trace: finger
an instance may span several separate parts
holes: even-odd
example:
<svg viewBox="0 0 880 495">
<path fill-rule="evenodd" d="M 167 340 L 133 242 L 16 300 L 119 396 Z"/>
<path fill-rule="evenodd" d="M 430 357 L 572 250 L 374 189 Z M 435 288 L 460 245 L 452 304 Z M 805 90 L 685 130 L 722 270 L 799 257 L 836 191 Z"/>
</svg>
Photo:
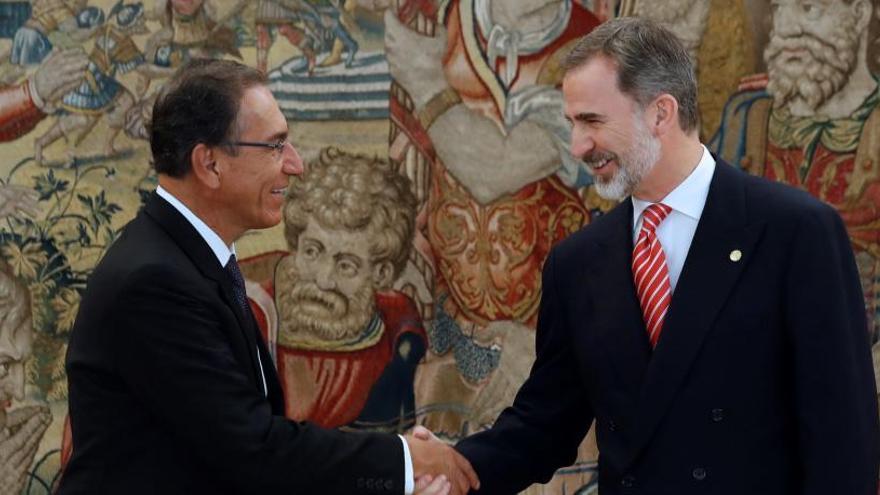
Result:
<svg viewBox="0 0 880 495">
<path fill-rule="evenodd" d="M 22 448 L 32 444 L 35 437 L 39 437 L 46 428 L 38 416 L 33 416 L 25 423 L 19 429 L 15 430 L 14 434 L 8 441 L 13 445 Z"/>
<path fill-rule="evenodd" d="M 443 495 L 448 494 L 451 487 L 451 485 L 445 476 L 440 475 L 431 483 L 420 492 L 416 492 L 417 495 Z"/>
<path fill-rule="evenodd" d="M 58 82 L 56 92 L 67 91 L 74 89 L 82 82 L 82 70 L 75 70 L 74 71 L 63 73 L 58 73 L 57 78 Z"/>
<path fill-rule="evenodd" d="M 39 195 L 37 191 L 27 187 L 22 186 L 21 188 L 24 198 L 35 203 L 38 201 Z"/>
<path fill-rule="evenodd" d="M 457 489 L 457 493 L 466 494 L 468 493 L 470 486 L 466 476 L 458 469 L 457 472 L 451 475 L 450 479 L 453 483 L 455 488 Z"/>
<path fill-rule="evenodd" d="M 16 209 L 20 212 L 24 213 L 31 217 L 35 217 L 39 212 L 39 205 L 35 191 L 27 191 L 27 193 L 22 195 L 19 199 Z"/>
<path fill-rule="evenodd" d="M 38 415 L 44 407 L 36 405 L 25 405 L 9 411 L 7 417 L 7 426 L 13 428 L 23 424 L 32 418 Z"/>
<path fill-rule="evenodd" d="M 39 213 L 39 209 L 34 205 L 28 205 L 23 203 L 16 206 L 17 212 L 22 214 L 30 218 L 35 218 Z"/>
<path fill-rule="evenodd" d="M 33 435 L 25 439 L 24 445 L 16 450 L 16 452 L 10 457 L 9 462 L 14 468 L 20 472 L 25 471 L 32 463 L 38 449 L 42 434 L 37 435 Z"/>
<path fill-rule="evenodd" d="M 424 475 L 415 479 L 415 493 L 418 494 L 422 490 L 423 490 L 434 481 L 433 477 L 430 475 Z"/>
<path fill-rule="evenodd" d="M 30 465 L 37 451 L 44 434 L 46 430 L 46 426 L 39 423 L 38 418 L 35 418 L 34 424 L 30 423 L 7 442 L 9 448 L 13 450 L 12 454 L 8 456 L 8 463 L 13 466 L 24 468 Z"/>
<path fill-rule="evenodd" d="M 419 425 L 414 428 L 412 434 L 417 438 L 423 440 L 430 440 L 435 438 L 432 432 L 427 428 L 423 426 Z"/>
<path fill-rule="evenodd" d="M 84 80 L 85 68 L 75 67 L 66 67 L 68 68 L 63 68 L 56 74 L 57 84 L 57 88 L 74 88 Z"/>
<path fill-rule="evenodd" d="M 64 51 L 58 54 L 56 64 L 62 72 L 65 71 L 80 68 L 84 69 L 88 63 L 88 57 L 81 48 L 73 48 Z"/>
<path fill-rule="evenodd" d="M 57 71 L 56 75 L 61 83 L 67 83 L 71 81 L 79 81 L 84 77 L 88 64 L 88 60 L 85 56 L 75 55 L 57 65 Z"/>
<path fill-rule="evenodd" d="M 456 451 L 454 451 L 454 457 L 457 465 L 462 472 L 463 472 L 469 483 L 471 488 L 478 490 L 480 486 L 480 482 L 476 472 L 466 458 Z"/>
</svg>

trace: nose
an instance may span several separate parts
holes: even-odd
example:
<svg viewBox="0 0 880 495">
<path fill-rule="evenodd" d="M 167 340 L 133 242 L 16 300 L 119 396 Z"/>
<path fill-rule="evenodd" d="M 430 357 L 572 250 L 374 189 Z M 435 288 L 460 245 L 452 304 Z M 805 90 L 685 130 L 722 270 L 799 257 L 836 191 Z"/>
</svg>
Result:
<svg viewBox="0 0 880 495">
<path fill-rule="evenodd" d="M 11 362 L 5 364 L 7 374 L 0 382 L 0 401 L 11 398 L 20 401 L 24 399 L 25 393 L 25 376 L 23 363 L 17 362 Z"/>
<path fill-rule="evenodd" d="M 334 272 L 334 267 L 332 261 L 324 259 L 326 260 L 315 260 L 315 281 L 318 287 L 323 290 L 330 290 L 335 289 L 336 286 Z"/>
<path fill-rule="evenodd" d="M 287 141 L 282 151 L 283 161 L 283 172 L 287 175 L 299 175 L 303 173 L 304 167 L 302 159 L 293 144 Z"/>
<path fill-rule="evenodd" d="M 789 2 L 777 4 L 773 14 L 773 29 L 776 35 L 784 37 L 795 37 L 803 34 L 803 28 L 802 23 L 804 19 L 804 15 L 795 12 L 796 6 Z"/>
<path fill-rule="evenodd" d="M 571 142 L 570 144 L 572 156 L 579 158 L 584 156 L 593 149 L 595 148 L 595 142 L 589 132 L 583 129 L 579 129 L 575 126 L 571 132 Z"/>
</svg>

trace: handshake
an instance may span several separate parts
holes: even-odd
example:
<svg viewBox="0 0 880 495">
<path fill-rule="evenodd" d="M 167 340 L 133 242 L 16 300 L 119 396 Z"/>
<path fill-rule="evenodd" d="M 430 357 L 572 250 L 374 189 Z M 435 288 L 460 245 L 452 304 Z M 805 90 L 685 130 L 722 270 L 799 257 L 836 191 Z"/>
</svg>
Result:
<svg viewBox="0 0 880 495">
<path fill-rule="evenodd" d="M 438 439 L 428 429 L 418 425 L 411 434 L 405 437 L 411 455 L 415 480 L 415 495 L 466 495 L 470 489 L 478 490 L 480 484 L 476 473 L 468 461 L 460 454 L 451 447 Z"/>
</svg>

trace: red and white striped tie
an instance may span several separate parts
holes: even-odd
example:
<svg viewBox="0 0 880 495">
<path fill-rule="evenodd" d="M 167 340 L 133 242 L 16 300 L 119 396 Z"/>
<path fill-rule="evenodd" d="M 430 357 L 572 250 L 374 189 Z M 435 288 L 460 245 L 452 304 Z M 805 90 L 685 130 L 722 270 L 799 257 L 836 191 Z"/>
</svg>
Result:
<svg viewBox="0 0 880 495">
<path fill-rule="evenodd" d="M 655 233 L 656 229 L 672 210 L 669 206 L 658 202 L 647 207 L 643 213 L 643 223 L 634 248 L 632 262 L 632 267 L 636 291 L 639 299 L 651 346 L 655 347 L 658 341 L 671 298 L 671 289 L 665 253 Z"/>
</svg>

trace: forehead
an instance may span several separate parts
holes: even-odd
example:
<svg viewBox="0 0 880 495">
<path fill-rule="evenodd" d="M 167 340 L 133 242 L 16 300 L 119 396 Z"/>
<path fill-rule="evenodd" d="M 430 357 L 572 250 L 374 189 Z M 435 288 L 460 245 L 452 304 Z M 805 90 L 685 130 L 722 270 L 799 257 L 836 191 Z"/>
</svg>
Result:
<svg viewBox="0 0 880 495">
<path fill-rule="evenodd" d="M 326 227 L 312 216 L 310 216 L 306 228 L 300 236 L 301 241 L 315 240 L 321 243 L 324 247 L 324 249 L 332 254 L 348 254 L 360 257 L 365 259 L 369 258 L 369 249 L 371 236 L 368 229 L 359 229 L 359 230 L 340 228 L 330 228 Z"/>
<path fill-rule="evenodd" d="M 274 97 L 267 87 L 260 85 L 245 89 L 242 95 L 237 119 L 241 136 L 257 139 L 267 139 L 279 133 L 286 133 L 288 128 L 287 122 Z"/>
<path fill-rule="evenodd" d="M 617 80 L 617 64 L 606 56 L 595 56 L 582 66 L 570 71 L 563 79 L 562 89 L 566 116 L 573 119 L 577 114 L 590 113 L 596 113 L 605 115 L 625 111 L 630 112 L 633 107 L 633 99 L 619 90 Z"/>
</svg>

